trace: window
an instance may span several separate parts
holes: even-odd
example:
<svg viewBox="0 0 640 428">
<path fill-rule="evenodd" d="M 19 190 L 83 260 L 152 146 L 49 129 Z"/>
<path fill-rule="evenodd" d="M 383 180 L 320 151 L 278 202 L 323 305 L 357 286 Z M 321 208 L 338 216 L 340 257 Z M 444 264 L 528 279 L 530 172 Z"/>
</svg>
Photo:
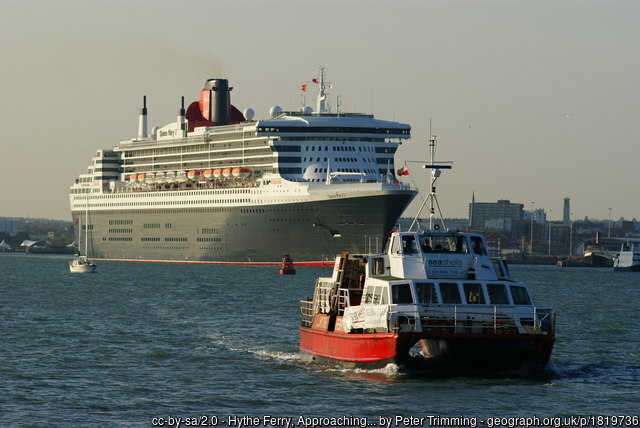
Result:
<svg viewBox="0 0 640 428">
<path fill-rule="evenodd" d="M 454 283 L 441 283 L 440 286 L 440 291 L 442 298 L 442 303 L 457 304 L 461 303 L 461 300 L 458 289 L 458 285 Z"/>
<path fill-rule="evenodd" d="M 515 305 L 530 305 L 532 304 L 526 288 L 521 286 L 510 286 L 511 293 L 513 301 Z"/>
<path fill-rule="evenodd" d="M 487 284 L 487 289 L 491 305 L 492 304 L 509 304 L 508 296 L 505 289 L 504 284 Z"/>
<path fill-rule="evenodd" d="M 416 244 L 415 237 L 412 235 L 404 235 L 406 236 L 402 236 L 402 241 L 403 253 L 408 255 L 413 254 L 417 254 L 418 250 Z"/>
<path fill-rule="evenodd" d="M 370 259 L 371 267 L 371 274 L 374 275 L 382 275 L 385 273 L 384 270 L 384 259 L 379 257 L 374 258 Z"/>
<path fill-rule="evenodd" d="M 485 246 L 483 241 L 481 237 L 477 236 L 470 236 L 471 239 L 473 247 L 473 252 L 478 255 L 487 255 L 486 247 Z"/>
<path fill-rule="evenodd" d="M 435 285 L 432 283 L 416 283 L 417 299 L 419 303 L 438 303 L 436 294 L 435 289 Z"/>
<path fill-rule="evenodd" d="M 468 304 L 485 304 L 484 298 L 481 287 L 481 284 L 475 283 L 464 283 L 463 286 L 465 298 Z"/>
<path fill-rule="evenodd" d="M 392 284 L 392 302 L 396 304 L 402 304 L 413 303 L 413 301 L 411 293 L 410 284 L 407 283 L 403 284 Z"/>
<path fill-rule="evenodd" d="M 401 254 L 400 240 L 399 237 L 395 236 L 393 239 L 392 246 L 392 253 L 395 254 Z"/>
</svg>

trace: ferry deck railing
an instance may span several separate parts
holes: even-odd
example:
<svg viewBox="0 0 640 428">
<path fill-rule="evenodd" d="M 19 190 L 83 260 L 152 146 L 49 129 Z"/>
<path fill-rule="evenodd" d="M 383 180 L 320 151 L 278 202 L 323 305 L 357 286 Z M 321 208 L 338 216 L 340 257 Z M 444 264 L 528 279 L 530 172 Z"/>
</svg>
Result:
<svg viewBox="0 0 640 428">
<path fill-rule="evenodd" d="M 426 309 L 417 311 L 393 310 L 389 312 L 390 329 L 404 331 L 410 330 L 418 332 L 449 333 L 517 334 L 515 333 L 555 335 L 556 311 L 554 307 L 539 306 L 529 307 L 510 307 L 491 305 L 479 305 L 483 310 L 470 308 L 469 305 L 441 305 L 428 305 Z"/>
</svg>

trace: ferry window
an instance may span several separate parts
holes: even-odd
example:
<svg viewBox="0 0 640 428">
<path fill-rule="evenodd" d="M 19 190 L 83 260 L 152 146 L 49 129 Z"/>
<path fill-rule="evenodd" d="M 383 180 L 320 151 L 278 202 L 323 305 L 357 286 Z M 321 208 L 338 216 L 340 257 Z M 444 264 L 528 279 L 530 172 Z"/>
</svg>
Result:
<svg viewBox="0 0 640 428">
<path fill-rule="evenodd" d="M 379 257 L 375 258 L 371 258 L 371 274 L 374 275 L 383 275 L 384 273 L 384 259 Z"/>
<path fill-rule="evenodd" d="M 392 302 L 396 304 L 400 304 L 413 303 L 413 301 L 411 293 L 410 284 L 407 283 L 403 284 L 392 284 Z"/>
<path fill-rule="evenodd" d="M 517 286 L 510 286 L 511 293 L 513 301 L 515 305 L 531 305 L 531 301 L 527 291 L 525 287 Z"/>
<path fill-rule="evenodd" d="M 406 235 L 408 236 L 402 236 L 402 241 L 403 253 L 406 254 L 414 254 L 418 253 L 417 247 L 416 244 L 415 237 L 411 235 Z"/>
<path fill-rule="evenodd" d="M 487 252 L 483 242 L 482 238 L 478 236 L 470 236 L 471 239 L 473 247 L 473 251 L 475 254 L 482 255 L 487 255 Z"/>
<path fill-rule="evenodd" d="M 400 240 L 397 236 L 393 238 L 392 247 L 392 253 L 395 254 L 401 254 Z"/>
<path fill-rule="evenodd" d="M 372 302 L 370 303 L 376 304 L 380 304 L 381 302 L 382 286 L 375 286 L 373 289 L 373 295 Z"/>
<path fill-rule="evenodd" d="M 483 294 L 482 293 L 481 285 L 476 283 L 467 283 L 463 285 L 465 297 L 468 304 L 483 304 L 485 303 Z"/>
<path fill-rule="evenodd" d="M 461 303 L 461 301 L 458 289 L 458 285 L 454 283 L 440 283 L 440 291 L 442 298 L 443 303 L 450 303 L 457 304 Z"/>
<path fill-rule="evenodd" d="M 504 284 L 487 284 L 487 289 L 491 305 L 492 304 L 508 304 L 510 303 L 505 289 Z"/>
<path fill-rule="evenodd" d="M 436 294 L 435 289 L 435 285 L 432 283 L 416 283 L 417 299 L 419 303 L 438 303 Z"/>
<path fill-rule="evenodd" d="M 380 303 L 384 305 L 388 304 L 389 303 L 388 294 L 388 288 L 383 286 L 382 288 L 381 286 L 381 294 Z"/>
</svg>

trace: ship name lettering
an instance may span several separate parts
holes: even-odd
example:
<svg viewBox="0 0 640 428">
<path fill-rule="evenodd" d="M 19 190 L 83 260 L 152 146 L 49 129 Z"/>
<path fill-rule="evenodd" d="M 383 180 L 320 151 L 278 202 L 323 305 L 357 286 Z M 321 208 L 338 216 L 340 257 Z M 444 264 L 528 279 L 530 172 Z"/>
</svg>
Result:
<svg viewBox="0 0 640 428">
<path fill-rule="evenodd" d="M 430 259 L 427 264 L 431 267 L 442 267 L 446 266 L 455 267 L 462 267 L 462 260 L 458 259 Z"/>
</svg>

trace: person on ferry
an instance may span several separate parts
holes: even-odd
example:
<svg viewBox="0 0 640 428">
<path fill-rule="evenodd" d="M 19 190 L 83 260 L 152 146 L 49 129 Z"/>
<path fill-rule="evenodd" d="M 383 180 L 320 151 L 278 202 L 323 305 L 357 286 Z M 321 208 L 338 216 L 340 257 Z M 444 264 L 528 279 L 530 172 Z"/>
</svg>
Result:
<svg viewBox="0 0 640 428">
<path fill-rule="evenodd" d="M 422 251 L 425 253 L 431 252 L 432 250 L 432 249 L 429 243 L 428 239 L 426 239 L 422 241 Z"/>
<path fill-rule="evenodd" d="M 418 253 L 418 252 L 415 240 L 413 236 L 404 236 L 402 237 L 403 245 L 403 253 L 406 254 L 414 254 Z"/>
</svg>

